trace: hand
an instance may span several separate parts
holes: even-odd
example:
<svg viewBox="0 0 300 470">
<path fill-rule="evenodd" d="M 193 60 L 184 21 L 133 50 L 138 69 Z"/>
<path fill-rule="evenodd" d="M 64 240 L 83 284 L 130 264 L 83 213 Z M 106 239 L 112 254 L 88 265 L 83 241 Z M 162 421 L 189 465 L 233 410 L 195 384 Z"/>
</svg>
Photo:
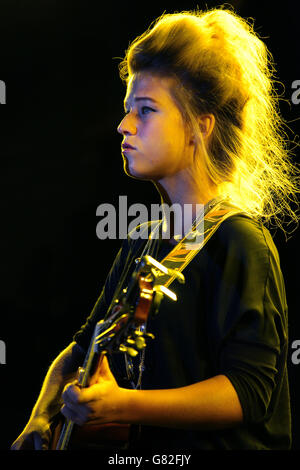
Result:
<svg viewBox="0 0 300 470">
<path fill-rule="evenodd" d="M 85 388 L 79 388 L 76 381 L 65 386 L 62 396 L 64 404 L 60 412 L 67 418 L 79 425 L 88 424 L 102 424 L 116 422 L 121 422 L 122 416 L 122 410 L 126 404 L 126 390 L 119 387 L 113 375 L 110 370 L 107 357 L 103 356 L 97 379 L 93 381 L 93 384 Z"/>
<path fill-rule="evenodd" d="M 11 450 L 47 450 L 48 448 L 51 436 L 50 422 L 47 416 L 42 415 L 30 419 L 23 431 L 14 442 L 11 447 Z"/>
</svg>

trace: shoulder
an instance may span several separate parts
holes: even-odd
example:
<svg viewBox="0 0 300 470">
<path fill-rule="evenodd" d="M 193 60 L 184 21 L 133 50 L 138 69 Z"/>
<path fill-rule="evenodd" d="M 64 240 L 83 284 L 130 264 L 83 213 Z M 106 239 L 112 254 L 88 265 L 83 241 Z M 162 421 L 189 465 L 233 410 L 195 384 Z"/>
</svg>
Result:
<svg viewBox="0 0 300 470">
<path fill-rule="evenodd" d="M 222 293 L 226 296 L 222 300 L 226 305 L 230 299 L 235 299 L 239 305 L 242 298 L 244 306 L 252 304 L 254 311 L 259 304 L 263 305 L 270 297 L 278 306 L 285 305 L 285 296 L 284 281 L 277 249 L 269 231 L 262 223 L 246 215 L 238 214 L 230 217 L 224 221 L 206 245 L 203 257 L 205 264 L 206 283 L 208 291 L 213 285 L 212 296 L 216 296 L 216 292 Z"/>
<path fill-rule="evenodd" d="M 216 233 L 212 244 L 207 247 L 213 258 L 226 259 L 232 264 L 242 265 L 249 268 L 255 266 L 265 267 L 266 272 L 269 270 L 270 262 L 275 266 L 280 267 L 280 262 L 277 248 L 268 229 L 259 221 L 245 214 L 241 213 L 232 216 L 227 219 L 221 224 Z"/>
<path fill-rule="evenodd" d="M 273 251 L 277 252 L 274 242 L 268 229 L 259 221 L 245 214 L 241 213 L 242 214 L 235 214 L 224 221 L 220 226 L 217 232 L 217 239 L 220 244 L 228 247 L 233 246 L 242 251 L 252 252 L 255 251 L 260 250 L 268 252 Z"/>
</svg>

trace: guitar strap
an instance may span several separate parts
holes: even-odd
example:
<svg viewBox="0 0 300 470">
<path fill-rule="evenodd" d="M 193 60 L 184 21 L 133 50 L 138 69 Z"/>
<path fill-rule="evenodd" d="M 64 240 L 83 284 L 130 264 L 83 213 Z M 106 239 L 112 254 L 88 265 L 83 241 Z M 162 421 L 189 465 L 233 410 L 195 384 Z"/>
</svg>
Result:
<svg viewBox="0 0 300 470">
<path fill-rule="evenodd" d="M 202 217 L 198 218 L 192 229 L 188 233 L 171 251 L 161 262 L 165 267 L 174 270 L 178 272 L 182 272 L 184 268 L 188 265 L 204 246 L 224 221 L 231 216 L 242 212 L 242 210 L 236 206 L 227 203 L 223 201 L 218 202 L 206 213 L 203 211 Z M 157 273 L 156 282 L 167 287 L 177 278 L 176 273 L 171 277 L 158 271 Z"/>
</svg>

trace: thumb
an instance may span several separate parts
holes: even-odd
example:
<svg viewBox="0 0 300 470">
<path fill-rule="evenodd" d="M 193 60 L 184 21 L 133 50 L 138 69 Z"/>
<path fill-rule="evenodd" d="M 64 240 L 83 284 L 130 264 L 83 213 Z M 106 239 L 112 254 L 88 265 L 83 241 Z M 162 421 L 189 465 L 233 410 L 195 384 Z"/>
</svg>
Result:
<svg viewBox="0 0 300 470">
<path fill-rule="evenodd" d="M 113 375 L 110 369 L 108 358 L 106 354 L 105 353 L 102 357 L 102 360 L 100 365 L 99 374 L 102 379 L 110 379 L 114 376 Z"/>
<path fill-rule="evenodd" d="M 108 359 L 106 354 L 103 354 L 100 359 L 100 363 L 99 365 L 96 373 L 92 378 L 90 385 L 94 384 L 98 382 L 101 382 L 101 380 L 114 380 L 114 377 L 110 369 Z"/>
</svg>

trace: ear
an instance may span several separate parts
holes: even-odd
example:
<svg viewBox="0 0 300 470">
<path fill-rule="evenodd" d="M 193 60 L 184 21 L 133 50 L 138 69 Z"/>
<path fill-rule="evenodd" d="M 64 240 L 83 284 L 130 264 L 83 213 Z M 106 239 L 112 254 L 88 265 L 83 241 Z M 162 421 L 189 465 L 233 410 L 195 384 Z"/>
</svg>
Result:
<svg viewBox="0 0 300 470">
<path fill-rule="evenodd" d="M 200 116 L 199 116 L 198 120 L 199 124 L 199 128 L 201 133 L 204 140 L 207 140 L 210 136 L 211 135 L 215 125 L 215 118 L 213 114 L 205 114 Z"/>
<path fill-rule="evenodd" d="M 213 114 L 204 114 L 199 116 L 198 116 L 197 120 L 199 125 L 199 129 L 201 133 L 203 140 L 206 141 L 210 136 L 211 135 L 215 125 L 215 118 Z M 195 135 L 192 133 L 190 137 L 190 144 L 193 145 L 195 144 L 196 138 L 195 140 Z"/>
</svg>

